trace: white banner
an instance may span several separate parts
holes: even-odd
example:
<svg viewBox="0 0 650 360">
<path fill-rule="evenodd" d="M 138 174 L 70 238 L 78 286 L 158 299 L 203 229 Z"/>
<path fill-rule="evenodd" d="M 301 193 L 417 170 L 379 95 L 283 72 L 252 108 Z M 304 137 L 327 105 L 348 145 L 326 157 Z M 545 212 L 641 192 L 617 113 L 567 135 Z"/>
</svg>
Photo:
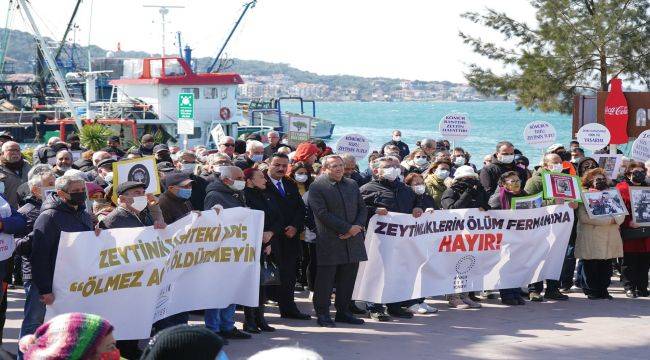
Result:
<svg viewBox="0 0 650 360">
<path fill-rule="evenodd" d="M 566 205 L 555 205 L 541 208 L 522 210 L 501 210 L 484 212 L 474 209 L 439 211 L 416 218 L 409 214 L 390 213 L 386 216 L 373 216 L 368 226 L 365 243 L 369 260 L 360 264 L 352 299 L 380 303 L 389 303 L 430 296 L 473 291 L 515 288 L 546 279 L 559 279 L 574 218 L 574 212 Z"/>
<path fill-rule="evenodd" d="M 203 211 L 200 216 L 192 213 L 161 230 L 150 227 L 104 230 L 97 236 L 92 232 L 62 233 L 56 264 L 53 287 L 56 302 L 48 307 L 46 319 L 68 312 L 81 312 L 98 314 L 114 324 L 116 340 L 149 338 L 152 323 L 158 320 L 182 312 L 202 309 L 223 308 L 231 304 L 258 306 L 260 271 L 260 252 L 264 218 L 262 211 L 243 208 L 221 210 L 218 216 L 214 210 Z"/>
</svg>

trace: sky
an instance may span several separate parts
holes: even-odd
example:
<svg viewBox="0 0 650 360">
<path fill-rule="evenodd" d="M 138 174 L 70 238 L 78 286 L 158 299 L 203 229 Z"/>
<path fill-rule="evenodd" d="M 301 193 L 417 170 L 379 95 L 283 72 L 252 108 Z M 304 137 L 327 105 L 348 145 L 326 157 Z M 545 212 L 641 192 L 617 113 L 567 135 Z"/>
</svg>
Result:
<svg viewBox="0 0 650 360">
<path fill-rule="evenodd" d="M 488 6 L 507 13 L 522 21 L 534 22 L 534 10 L 527 0 L 452 0 L 259 0 L 255 8 L 249 10 L 226 49 L 229 57 L 251 60 L 287 63 L 297 68 L 324 75 L 341 74 L 371 77 L 388 77 L 414 80 L 466 82 L 463 74 L 472 62 L 503 72 L 496 63 L 489 62 L 473 52 L 458 36 L 459 30 L 489 39 L 499 39 L 498 35 L 459 17 L 464 11 L 482 11 Z M 244 0 L 83 0 L 76 21 L 78 27 L 75 38 L 78 43 L 86 46 L 90 42 L 103 48 L 115 50 L 119 42 L 122 50 L 137 50 L 160 53 L 162 46 L 161 17 L 157 9 L 146 8 L 142 5 L 172 5 L 185 7 L 169 10 L 166 27 L 166 53 L 178 54 L 176 32 L 181 31 L 183 45 L 191 45 L 196 57 L 215 56 L 243 8 Z M 62 36 L 75 4 L 76 0 L 31 0 L 34 16 L 43 35 L 58 39 Z M 31 32 L 24 18 L 16 13 L 9 27 Z"/>
</svg>

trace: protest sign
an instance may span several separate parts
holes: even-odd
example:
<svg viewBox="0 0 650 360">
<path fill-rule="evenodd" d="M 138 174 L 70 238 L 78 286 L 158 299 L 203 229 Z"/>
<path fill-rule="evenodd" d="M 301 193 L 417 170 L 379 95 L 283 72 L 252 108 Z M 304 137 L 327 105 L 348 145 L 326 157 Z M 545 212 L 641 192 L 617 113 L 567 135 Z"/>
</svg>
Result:
<svg viewBox="0 0 650 360">
<path fill-rule="evenodd" d="M 369 140 L 362 135 L 358 134 L 348 134 L 341 137 L 338 141 L 336 145 L 336 153 L 339 154 L 348 153 L 352 155 L 357 159 L 361 159 L 365 158 L 369 151 Z"/>
<path fill-rule="evenodd" d="M 307 117 L 291 116 L 289 119 L 289 130 L 287 134 L 290 145 L 295 146 L 301 143 L 308 141 L 311 135 L 311 118 Z"/>
<path fill-rule="evenodd" d="M 534 121 L 527 124 L 524 130 L 523 136 L 526 143 L 533 147 L 538 148 L 545 148 L 555 143 L 556 137 L 556 131 L 553 125 L 545 121 Z"/>
<path fill-rule="evenodd" d="M 579 143 L 581 148 L 594 151 L 599 150 L 604 148 L 608 145 L 611 136 L 609 130 L 603 125 L 596 123 L 589 123 L 591 124 L 586 124 L 580 128 L 577 134 L 576 138 Z"/>
<path fill-rule="evenodd" d="M 630 186 L 630 199 L 632 216 L 633 222 L 640 226 L 644 226 L 645 227 L 650 226 L 650 188 L 643 186 Z"/>
<path fill-rule="evenodd" d="M 595 218 L 622 215 L 627 215 L 628 211 L 617 188 L 612 188 L 606 190 L 594 192 L 585 192 L 582 194 L 583 198 L 583 203 L 589 217 L 593 219 Z"/>
<path fill-rule="evenodd" d="M 214 210 L 203 211 L 200 216 L 194 212 L 160 230 L 147 227 L 104 230 L 97 236 L 92 232 L 62 233 L 59 245 L 53 282 L 54 304 L 47 308 L 47 319 L 67 312 L 80 312 L 98 314 L 114 324 L 116 340 L 149 338 L 152 323 L 176 313 L 201 309 L 222 308 L 234 303 L 249 306 L 257 306 L 259 301 L 260 254 L 264 217 L 263 212 L 244 208 L 221 209 L 219 216 Z"/>
<path fill-rule="evenodd" d="M 536 194 L 527 196 L 517 197 L 512 197 L 511 202 L 511 210 L 524 209 L 529 209 L 538 208 L 542 207 L 543 201 L 543 193 L 541 192 Z"/>
<path fill-rule="evenodd" d="M 451 140 L 460 140 L 464 139 L 469 136 L 471 129 L 471 124 L 469 120 L 469 115 L 465 114 L 457 113 L 452 113 L 444 116 L 439 123 L 439 131 L 442 137 Z"/>
<path fill-rule="evenodd" d="M 561 173 L 543 171 L 541 175 L 542 176 L 543 194 L 543 199 L 560 199 L 581 202 L 581 190 L 580 179 L 579 177 Z"/>
<path fill-rule="evenodd" d="M 217 124 L 211 131 L 210 133 L 213 139 L 215 145 L 219 144 L 220 139 L 227 136 L 221 124 Z"/>
<path fill-rule="evenodd" d="M 0 261 L 4 261 L 12 256 L 15 249 L 15 243 L 13 235 L 2 232 L 0 235 Z M 0 197 L 0 218 L 4 219 L 11 216 L 12 210 L 10 204 L 2 197 Z"/>
<path fill-rule="evenodd" d="M 127 181 L 135 181 L 143 183 L 145 186 L 145 192 L 156 195 L 160 193 L 160 180 L 156 162 L 153 156 L 124 160 L 113 163 L 113 179 L 112 183 L 116 186 Z M 113 190 L 113 199 L 117 204 L 117 192 Z"/>
<path fill-rule="evenodd" d="M 380 303 L 390 303 L 431 296 L 472 291 L 512 288 L 516 288 L 547 279 L 559 279 L 574 219 L 574 211 L 565 204 L 517 211 L 497 210 L 482 212 L 477 209 L 445 210 L 415 218 L 409 214 L 390 213 L 386 216 L 373 216 L 369 223 L 365 241 L 368 260 L 360 264 L 352 299 Z"/>
<path fill-rule="evenodd" d="M 631 151 L 631 158 L 637 161 L 644 162 L 650 159 L 650 130 L 644 130 L 633 143 Z"/>
<path fill-rule="evenodd" d="M 609 179 L 615 179 L 618 177 L 622 160 L 623 155 L 619 154 L 593 154 L 592 157 L 605 172 Z"/>
</svg>

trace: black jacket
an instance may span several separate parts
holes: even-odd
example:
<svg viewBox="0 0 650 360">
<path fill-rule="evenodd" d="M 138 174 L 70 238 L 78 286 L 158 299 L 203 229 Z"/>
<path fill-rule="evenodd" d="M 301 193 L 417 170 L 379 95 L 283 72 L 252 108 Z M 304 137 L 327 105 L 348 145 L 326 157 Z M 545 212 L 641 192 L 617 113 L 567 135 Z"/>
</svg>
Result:
<svg viewBox="0 0 650 360">
<path fill-rule="evenodd" d="M 26 221 L 25 230 L 15 236 L 16 240 L 16 255 L 20 255 L 22 259 L 21 263 L 23 280 L 31 280 L 32 276 L 32 269 L 30 259 L 32 246 L 33 230 L 34 224 L 40 213 L 42 202 L 33 196 L 26 199 L 26 204 L 18 209 L 18 213 L 22 214 Z"/>
<path fill-rule="evenodd" d="M 489 197 L 482 185 L 478 180 L 472 180 L 470 181 L 456 181 L 447 189 L 443 192 L 441 200 L 441 205 L 443 209 L 457 209 L 478 208 L 482 208 L 485 210 L 489 210 Z"/>
<path fill-rule="evenodd" d="M 42 206 L 42 211 L 34 223 L 33 234 L 32 251 L 30 260 L 32 265 L 32 278 L 38 289 L 41 295 L 51 293 L 53 277 L 58 249 L 60 236 L 62 231 L 71 232 L 93 231 L 93 223 L 90 214 L 86 213 L 85 206 L 79 206 L 76 210 L 63 202 L 55 193 L 49 194 Z"/>
<path fill-rule="evenodd" d="M 280 146 L 284 146 L 282 144 L 278 142 L 279 143 L 275 146 L 273 146 L 270 144 L 264 148 L 264 154 L 263 159 L 266 160 L 266 159 L 271 157 L 279 148 Z"/>
<path fill-rule="evenodd" d="M 392 140 L 382 145 L 380 152 L 383 156 L 384 154 L 383 150 L 386 146 L 390 145 L 394 145 L 398 147 L 400 151 L 400 155 L 401 159 L 403 159 L 407 156 L 408 156 L 410 152 L 409 148 L 407 144 L 401 141 L 396 142 Z"/>
<path fill-rule="evenodd" d="M 149 149 L 146 148 L 142 145 L 140 145 L 138 149 L 142 156 L 149 156 L 153 155 L 153 147 Z"/>
<path fill-rule="evenodd" d="M 502 174 L 509 171 L 516 171 L 521 181 L 521 187 L 524 187 L 528 177 L 526 170 L 516 166 L 514 162 L 507 164 L 499 162 L 495 155 L 493 155 L 491 164 L 481 169 L 480 174 L 480 181 L 488 195 L 489 198 L 497 189 L 499 179 Z"/>
<path fill-rule="evenodd" d="M 83 172 L 86 172 L 91 170 L 94 169 L 94 166 L 91 159 L 85 159 L 81 158 L 79 159 L 73 163 L 72 168 L 77 169 Z"/>
<path fill-rule="evenodd" d="M 164 220 L 166 224 L 171 224 L 181 218 L 185 216 L 193 210 L 194 210 L 190 201 L 185 199 L 182 199 L 176 196 L 169 191 L 166 191 L 160 195 L 158 200 Z"/>
<path fill-rule="evenodd" d="M 267 179 L 266 190 L 265 190 L 278 205 L 278 207 L 283 215 L 283 229 L 287 226 L 292 226 L 297 229 L 297 235 L 293 238 L 297 240 L 304 226 L 305 205 L 299 192 L 297 185 L 291 180 L 285 177 L 281 180 L 283 188 L 285 191 L 285 197 L 281 196 L 279 191 L 276 186 L 274 180 L 273 182 L 265 172 Z"/>
<path fill-rule="evenodd" d="M 425 193 L 424 194 L 418 195 L 416 194 L 417 199 L 423 211 L 429 208 L 438 209 L 433 198 L 429 195 Z"/>
<path fill-rule="evenodd" d="M 189 179 L 193 180 L 192 185 L 192 193 L 190 199 L 193 209 L 201 211 L 204 210 L 204 202 L 206 195 L 206 190 L 208 185 L 208 181 L 204 178 L 197 175 L 191 174 Z"/>
<path fill-rule="evenodd" d="M 246 204 L 249 208 L 259 210 L 264 212 L 264 231 L 271 231 L 274 233 L 274 237 L 280 236 L 284 231 L 282 225 L 284 221 L 282 214 L 277 204 L 268 193 L 262 190 L 248 187 L 244 189 L 244 193 Z"/>
<path fill-rule="evenodd" d="M 417 196 L 413 190 L 402 182 L 397 180 L 391 182 L 386 180 L 374 179 L 361 187 L 360 191 L 366 205 L 368 220 L 374 215 L 377 208 L 386 208 L 389 212 L 408 213 L 412 213 L 413 209 L 422 206 L 419 202 Z"/>
<path fill-rule="evenodd" d="M 207 194 L 204 203 L 204 209 L 209 209 L 216 205 L 221 205 L 224 209 L 238 207 L 245 207 L 246 205 L 243 192 L 235 191 L 224 184 L 221 179 L 217 179 L 206 187 Z"/>
</svg>

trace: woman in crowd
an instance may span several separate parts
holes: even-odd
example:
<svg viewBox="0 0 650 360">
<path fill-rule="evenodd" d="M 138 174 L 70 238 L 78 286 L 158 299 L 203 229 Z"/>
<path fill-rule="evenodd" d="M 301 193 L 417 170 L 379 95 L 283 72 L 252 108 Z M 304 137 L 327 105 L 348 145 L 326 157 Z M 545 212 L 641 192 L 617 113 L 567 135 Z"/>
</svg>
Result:
<svg viewBox="0 0 650 360">
<path fill-rule="evenodd" d="M 426 153 L 421 149 L 417 148 L 402 161 L 401 166 L 405 169 L 407 174 L 414 173 L 421 174 L 427 170 L 429 166 L 429 159 Z"/>
<path fill-rule="evenodd" d="M 598 168 L 599 166 L 595 159 L 594 159 L 590 157 L 585 157 L 581 159 L 576 163 L 576 169 L 578 176 L 582 177 L 589 170 Z"/>
<path fill-rule="evenodd" d="M 484 211 L 490 209 L 488 202 L 488 195 L 479 180 L 478 174 L 474 171 L 472 167 L 466 165 L 459 167 L 456 171 L 455 176 L 451 187 L 444 191 L 441 200 L 442 209 L 464 209 L 477 208 Z M 469 294 L 462 293 L 450 295 L 448 299 L 450 307 L 461 308 L 481 308 L 481 305 L 476 302 L 476 298 L 472 299 Z"/>
<path fill-rule="evenodd" d="M 291 165 L 290 177 L 297 185 L 300 195 L 304 198 L 304 194 L 307 193 L 309 186 L 313 181 L 313 177 L 311 175 L 311 171 L 313 171 L 313 165 L 308 167 L 306 163 L 302 162 L 296 162 Z M 304 232 L 300 234 L 301 240 L 301 246 L 302 254 L 299 260 L 299 268 L 298 277 L 296 285 L 296 289 L 300 291 L 304 291 L 304 286 L 309 284 L 307 273 L 310 261 L 310 256 L 309 247 L 305 239 L 305 234 Z"/>
<path fill-rule="evenodd" d="M 498 182 L 498 187 L 494 194 L 490 198 L 488 204 L 492 210 L 504 209 L 511 209 L 511 200 L 514 198 L 526 196 L 526 192 L 522 189 L 521 182 L 517 172 L 513 171 L 508 171 L 501 175 Z M 511 288 L 507 289 L 499 289 L 502 303 L 508 305 L 525 305 L 525 302 L 521 295 L 521 292 L 519 288 Z"/>
<path fill-rule="evenodd" d="M 78 360 L 120 360 L 120 351 L 115 347 L 116 341 L 113 336 L 113 326 L 106 320 L 96 315 L 79 313 L 70 313 L 57 316 L 40 326 L 33 335 L 27 335 L 20 340 L 19 347 L 26 360 L 55 359 Z"/>
<path fill-rule="evenodd" d="M 436 208 L 441 208 L 441 199 L 442 195 L 447 188 L 444 182 L 450 175 L 451 163 L 444 161 L 441 162 L 437 161 L 432 163 L 428 170 L 423 174 L 427 193 L 429 195 L 433 198 Z"/>
<path fill-rule="evenodd" d="M 262 256 L 260 256 L 260 261 L 270 261 L 267 256 L 271 253 L 272 249 L 278 247 L 272 245 L 272 240 L 277 239 L 277 235 L 283 232 L 281 216 L 280 210 L 265 191 L 266 187 L 266 179 L 263 173 L 259 169 L 249 168 L 244 171 L 244 177 L 246 181 L 246 187 L 244 190 L 244 194 L 247 206 L 252 209 L 260 210 L 264 212 L 264 224 Z M 257 308 L 251 307 L 245 307 L 245 316 L 244 331 L 251 333 L 258 333 L 261 331 L 266 331 L 271 332 L 276 330 L 273 327 L 269 326 L 264 316 L 265 292 L 264 286 L 260 286 L 259 297 L 259 305 Z"/>
<path fill-rule="evenodd" d="M 621 236 L 619 230 L 619 226 L 625 220 L 625 216 L 608 216 L 596 218 L 590 218 L 583 203 L 579 205 L 578 212 L 578 219 L 575 257 L 583 260 L 582 274 L 583 280 L 583 291 L 590 300 L 605 299 L 612 299 L 608 291 L 612 274 L 612 260 L 623 256 L 623 248 Z M 585 191 L 593 192 L 605 190 L 609 188 L 607 176 L 602 168 L 588 170 L 582 178 L 582 184 Z"/>
<path fill-rule="evenodd" d="M 471 166 L 476 173 L 476 165 L 470 163 L 471 155 L 464 150 L 463 148 L 459 147 L 455 147 L 451 155 L 451 163 L 453 164 L 450 173 L 453 178 L 456 169 L 465 165 Z"/>
<path fill-rule="evenodd" d="M 405 184 L 411 187 L 417 196 L 417 200 L 423 210 L 434 209 L 440 209 L 436 205 L 434 199 L 430 195 L 426 193 L 426 186 L 424 182 L 424 179 L 421 174 L 417 173 L 411 173 L 406 176 L 405 180 Z"/>
<path fill-rule="evenodd" d="M 625 222 L 621 225 L 623 241 L 623 248 L 624 256 L 622 270 L 622 279 L 627 297 L 634 298 L 638 296 L 644 297 L 648 297 L 648 272 L 650 268 L 650 237 L 639 235 L 641 229 L 640 226 L 632 221 L 632 212 L 636 210 L 631 208 L 630 193 L 630 186 L 644 187 L 648 187 L 646 180 L 646 168 L 644 164 L 640 162 L 632 161 L 626 170 L 624 180 L 617 184 L 616 187 L 621 194 L 630 215 L 626 216 Z M 645 208 L 636 209 L 637 212 L 642 213 Z"/>
</svg>

